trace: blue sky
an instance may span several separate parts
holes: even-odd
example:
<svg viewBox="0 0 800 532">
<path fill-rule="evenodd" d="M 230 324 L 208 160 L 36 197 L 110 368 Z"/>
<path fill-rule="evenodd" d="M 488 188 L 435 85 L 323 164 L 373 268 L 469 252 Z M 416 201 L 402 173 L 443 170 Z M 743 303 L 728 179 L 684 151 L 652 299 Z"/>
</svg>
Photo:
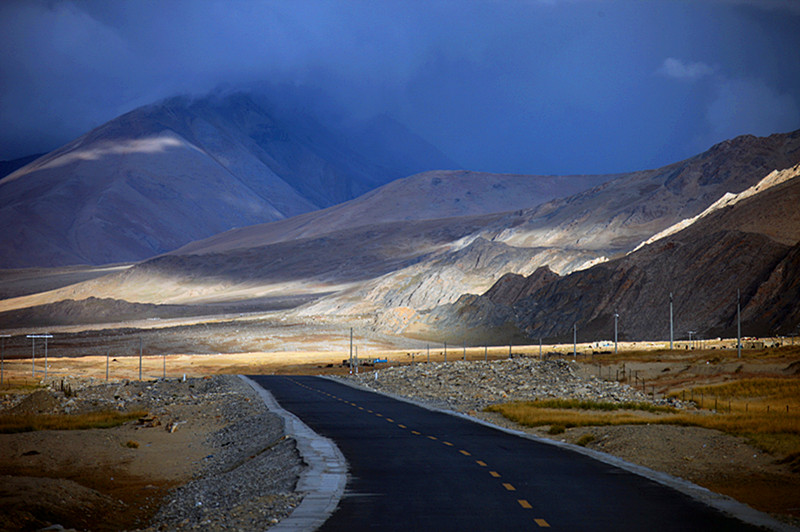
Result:
<svg viewBox="0 0 800 532">
<path fill-rule="evenodd" d="M 439 1 L 228 1 L 194 0 L 66 1 L 4 0 L 0 12 L 0 160 L 51 150 L 127 110 L 179 93 L 202 94 L 220 86 L 235 87 L 267 82 L 304 88 L 304 93 L 321 95 L 311 103 L 353 120 L 384 113 L 402 122 L 467 169 L 542 174 L 609 173 L 656 167 L 699 153 L 719 141 L 742 134 L 764 135 L 800 129 L 800 1 L 784 0 L 603 1 L 599 0 Z"/>
</svg>

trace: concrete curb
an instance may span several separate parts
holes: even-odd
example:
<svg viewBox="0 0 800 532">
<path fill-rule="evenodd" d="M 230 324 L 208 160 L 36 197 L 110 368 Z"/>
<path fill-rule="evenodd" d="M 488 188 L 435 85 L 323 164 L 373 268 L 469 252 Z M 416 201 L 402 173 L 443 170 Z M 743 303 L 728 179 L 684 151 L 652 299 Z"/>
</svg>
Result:
<svg viewBox="0 0 800 532">
<path fill-rule="evenodd" d="M 496 425 L 490 422 L 450 410 L 436 407 L 405 397 L 380 391 L 341 379 L 323 376 L 322 377 L 354 388 L 372 392 L 433 411 L 457 417 L 490 427 L 513 435 L 576 452 L 643 477 L 676 490 L 743 522 L 776 532 L 798 532 L 800 529 L 783 522 L 727 496 L 714 492 L 683 479 L 639 465 L 628 462 L 616 456 L 568 443 L 544 438 L 516 430 Z"/>
<path fill-rule="evenodd" d="M 320 527 L 336 509 L 344 493 L 347 477 L 348 466 L 345 458 L 334 442 L 317 434 L 297 417 L 280 406 L 271 393 L 247 377 L 240 375 L 262 398 L 269 410 L 283 418 L 285 425 L 285 433 L 296 441 L 298 451 L 309 467 L 301 474 L 296 490 L 306 493 L 301 503 L 286 519 L 269 529 L 280 532 L 312 531 Z"/>
</svg>

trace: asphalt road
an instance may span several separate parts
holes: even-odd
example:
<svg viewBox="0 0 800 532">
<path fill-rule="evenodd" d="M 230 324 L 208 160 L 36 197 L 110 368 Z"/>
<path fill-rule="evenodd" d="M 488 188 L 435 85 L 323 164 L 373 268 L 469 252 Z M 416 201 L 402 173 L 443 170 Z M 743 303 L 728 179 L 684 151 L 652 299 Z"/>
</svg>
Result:
<svg viewBox="0 0 800 532">
<path fill-rule="evenodd" d="M 570 451 L 517 436 L 463 419 L 316 377 L 253 376 L 253 380 L 271 392 L 285 410 L 289 410 L 318 433 L 333 440 L 347 459 L 350 477 L 339 507 L 320 530 L 329 531 L 355 531 L 366 530 L 503 531 L 547 528 L 572 531 L 694 531 L 759 530 L 654 481 Z"/>
</svg>

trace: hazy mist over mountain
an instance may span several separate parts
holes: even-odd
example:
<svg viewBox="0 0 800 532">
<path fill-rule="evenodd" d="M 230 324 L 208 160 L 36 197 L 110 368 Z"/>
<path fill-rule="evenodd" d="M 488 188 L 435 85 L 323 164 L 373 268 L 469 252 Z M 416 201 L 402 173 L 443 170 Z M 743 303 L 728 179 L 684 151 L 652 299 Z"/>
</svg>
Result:
<svg viewBox="0 0 800 532">
<path fill-rule="evenodd" d="M 0 80 L 0 161 L 50 151 L 128 111 L 179 94 L 203 95 L 218 88 L 244 88 L 263 84 L 296 90 L 307 108 L 361 121 L 385 115 L 409 128 L 463 167 L 475 171 L 527 174 L 606 174 L 660 167 L 699 153 L 719 142 L 744 134 L 763 136 L 800 128 L 799 10 L 797 2 L 778 0 L 705 0 L 686 2 L 659 0 L 645 2 L 532 0 L 523 2 L 388 0 L 377 6 L 369 2 L 177 0 L 161 3 L 132 0 L 15 0 L 0 2 Z"/>
</svg>

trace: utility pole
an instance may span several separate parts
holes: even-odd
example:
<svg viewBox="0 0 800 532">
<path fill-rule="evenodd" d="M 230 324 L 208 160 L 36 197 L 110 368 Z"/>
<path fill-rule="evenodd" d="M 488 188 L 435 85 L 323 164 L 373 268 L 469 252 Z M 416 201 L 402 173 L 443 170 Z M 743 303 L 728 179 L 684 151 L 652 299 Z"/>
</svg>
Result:
<svg viewBox="0 0 800 532">
<path fill-rule="evenodd" d="M 142 379 L 142 365 L 143 345 L 143 341 L 141 337 L 139 339 L 139 348 L 140 346 L 139 353 L 139 381 L 143 380 Z"/>
<path fill-rule="evenodd" d="M 615 355 L 617 354 L 618 350 L 618 321 L 619 315 L 617 311 L 615 309 L 614 320 L 614 351 Z"/>
<path fill-rule="evenodd" d="M 444 363 L 448 362 L 447 361 L 447 344 L 448 343 L 444 342 Z"/>
<path fill-rule="evenodd" d="M 577 323 L 575 322 L 573 326 L 573 356 L 577 358 L 577 351 L 576 347 L 577 343 Z"/>
<path fill-rule="evenodd" d="M 44 333 L 46 334 L 35 334 L 27 335 L 27 338 L 32 338 L 32 376 L 35 377 L 35 339 L 39 338 L 45 340 L 45 379 L 47 376 L 47 339 L 54 337 L 50 334 Z"/>
<path fill-rule="evenodd" d="M 542 338 L 540 335 L 539 340 L 539 351 L 540 359 L 544 358 L 543 357 L 542 350 Z"/>
<path fill-rule="evenodd" d="M 737 352 L 738 358 L 741 358 L 741 331 L 740 308 L 740 291 L 741 290 L 737 289 Z"/>
<path fill-rule="evenodd" d="M 11 337 L 11 335 L 5 334 L 0 336 L 0 386 L 2 386 L 4 379 L 4 351 L 5 339 Z"/>
<path fill-rule="evenodd" d="M 673 330 L 673 295 L 670 291 L 669 315 L 670 313 L 670 350 L 673 350 L 673 343 L 674 339 Z"/>
<path fill-rule="evenodd" d="M 352 375 L 353 369 L 353 329 L 351 326 L 350 331 L 349 356 L 349 366 L 350 372 Z"/>
</svg>

